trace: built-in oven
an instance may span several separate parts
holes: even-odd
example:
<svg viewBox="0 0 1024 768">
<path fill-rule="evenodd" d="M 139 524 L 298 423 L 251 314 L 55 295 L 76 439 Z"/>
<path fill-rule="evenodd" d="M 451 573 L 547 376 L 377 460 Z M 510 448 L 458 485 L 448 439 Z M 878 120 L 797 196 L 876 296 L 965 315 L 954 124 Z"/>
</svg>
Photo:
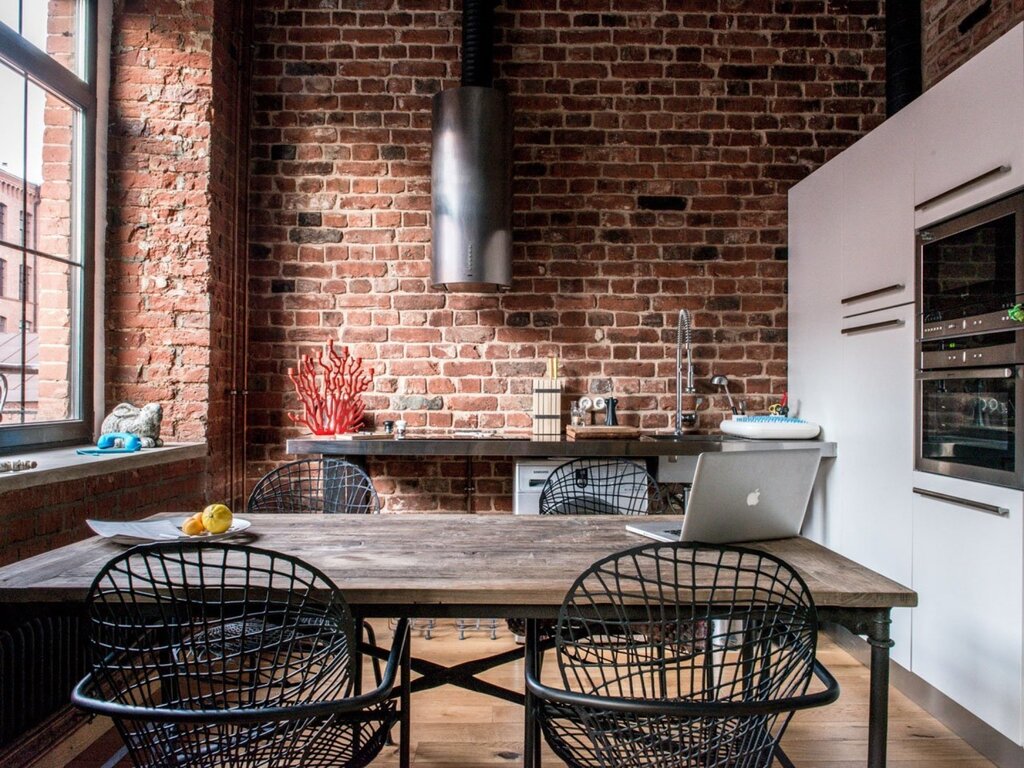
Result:
<svg viewBox="0 0 1024 768">
<path fill-rule="evenodd" d="M 1019 193 L 918 232 L 918 320 L 915 469 L 1004 486 L 1024 488 L 1024 429 L 1016 413 L 1024 395 L 1024 222 L 1024 193 Z"/>
<path fill-rule="evenodd" d="M 1020 325 L 1016 308 L 1024 295 L 1024 259 L 1018 258 L 1024 249 L 1024 194 L 1017 194 L 917 232 L 919 278 L 918 282 L 919 340 L 1016 329 Z"/>
<path fill-rule="evenodd" d="M 917 377 L 917 404 L 918 424 L 916 469 L 997 485 L 1021 488 L 1023 445 L 1016 412 L 1024 397 L 1024 366 L 1013 366 L 975 369 L 969 368 L 920 371 Z"/>
</svg>

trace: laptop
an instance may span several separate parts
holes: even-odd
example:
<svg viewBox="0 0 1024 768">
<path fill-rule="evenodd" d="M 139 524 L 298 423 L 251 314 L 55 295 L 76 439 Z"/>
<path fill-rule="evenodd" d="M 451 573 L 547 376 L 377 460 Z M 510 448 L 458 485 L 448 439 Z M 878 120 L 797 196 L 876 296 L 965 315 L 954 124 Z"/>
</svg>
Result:
<svg viewBox="0 0 1024 768">
<path fill-rule="evenodd" d="M 821 453 L 816 449 L 806 450 L 766 450 L 706 453 L 699 455 L 683 522 L 660 521 L 627 524 L 627 531 L 660 541 L 698 541 L 708 543 L 727 543 L 785 538 L 799 535 L 819 465 Z"/>
</svg>

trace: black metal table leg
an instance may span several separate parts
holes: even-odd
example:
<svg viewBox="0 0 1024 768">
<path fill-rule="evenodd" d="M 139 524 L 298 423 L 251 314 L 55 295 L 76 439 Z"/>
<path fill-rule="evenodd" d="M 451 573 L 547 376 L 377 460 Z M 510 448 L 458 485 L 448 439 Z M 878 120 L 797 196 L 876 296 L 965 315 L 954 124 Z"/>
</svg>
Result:
<svg viewBox="0 0 1024 768">
<path fill-rule="evenodd" d="M 870 623 L 867 640 L 871 647 L 869 706 L 868 768 L 884 768 L 886 764 L 888 711 L 889 667 L 890 649 L 894 644 L 890 637 L 890 610 L 879 611 Z"/>
<path fill-rule="evenodd" d="M 540 730 L 536 710 L 537 704 L 535 696 L 527 689 L 525 695 L 524 718 L 525 731 L 524 736 L 524 768 L 541 768 L 540 745 Z M 537 619 L 525 619 L 525 666 L 527 670 L 539 678 L 540 668 L 539 628 Z"/>
<path fill-rule="evenodd" d="M 819 621 L 834 622 L 856 634 L 865 636 L 871 648 L 869 701 L 868 768 L 885 768 L 887 759 L 888 701 L 889 685 L 889 663 L 890 649 L 894 644 L 890 637 L 891 608 L 859 608 L 818 607 Z"/>
<path fill-rule="evenodd" d="M 401 690 L 399 703 L 400 709 L 400 731 L 399 764 L 400 768 L 410 768 L 411 735 L 410 728 L 411 718 L 410 707 L 411 685 L 411 633 L 407 630 L 403 645 L 400 668 L 400 682 Z"/>
</svg>

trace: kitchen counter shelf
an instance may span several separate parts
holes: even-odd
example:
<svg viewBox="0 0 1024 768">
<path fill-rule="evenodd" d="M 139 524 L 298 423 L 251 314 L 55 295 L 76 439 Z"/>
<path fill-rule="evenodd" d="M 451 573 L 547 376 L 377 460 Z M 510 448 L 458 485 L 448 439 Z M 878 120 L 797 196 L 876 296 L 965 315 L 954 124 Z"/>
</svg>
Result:
<svg viewBox="0 0 1024 768">
<path fill-rule="evenodd" d="M 590 439 L 586 440 L 538 440 L 517 436 L 468 436 L 449 434 L 434 434 L 394 439 L 337 440 L 330 438 L 304 438 L 287 440 L 287 453 L 300 455 L 385 456 L 552 457 L 623 457 L 694 456 L 704 452 L 818 449 L 823 458 L 835 458 L 837 448 L 835 443 L 816 440 L 762 440 L 738 438 L 720 435 L 688 435 L 678 439 L 668 435 L 647 435 L 637 439 L 621 440 Z"/>
</svg>

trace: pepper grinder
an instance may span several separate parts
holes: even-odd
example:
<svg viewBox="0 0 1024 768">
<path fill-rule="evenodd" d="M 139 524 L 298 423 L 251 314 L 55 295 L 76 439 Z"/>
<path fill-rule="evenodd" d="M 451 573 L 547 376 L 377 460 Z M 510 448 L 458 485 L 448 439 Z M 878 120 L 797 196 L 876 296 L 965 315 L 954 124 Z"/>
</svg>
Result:
<svg viewBox="0 0 1024 768">
<path fill-rule="evenodd" d="M 619 399 L 612 397 L 608 397 L 606 400 L 606 409 L 605 426 L 618 426 L 616 408 Z"/>
</svg>

